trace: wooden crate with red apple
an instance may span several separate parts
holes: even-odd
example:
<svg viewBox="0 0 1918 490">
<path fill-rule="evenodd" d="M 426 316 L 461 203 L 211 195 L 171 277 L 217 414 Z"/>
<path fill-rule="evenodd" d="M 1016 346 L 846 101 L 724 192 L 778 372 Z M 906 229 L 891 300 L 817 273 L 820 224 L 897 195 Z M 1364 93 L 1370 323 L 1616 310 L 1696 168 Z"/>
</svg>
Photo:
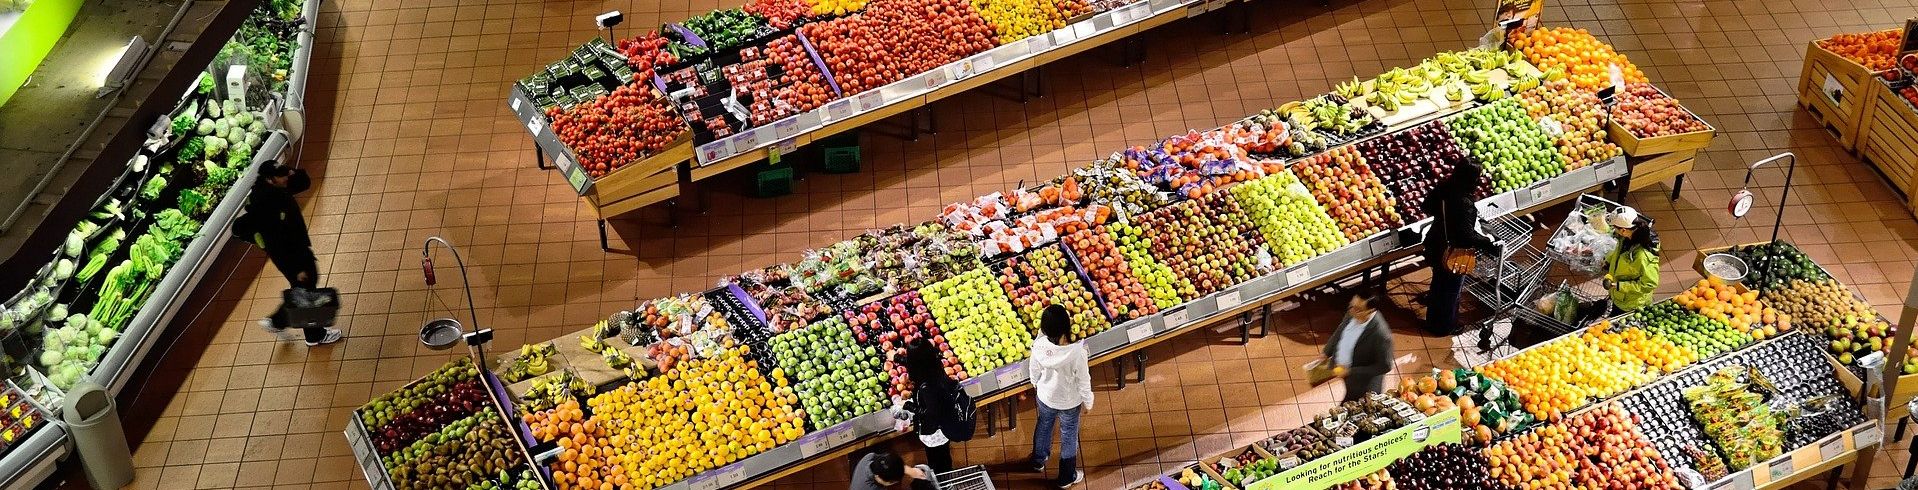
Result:
<svg viewBox="0 0 1918 490">
<path fill-rule="evenodd" d="M 1715 128 L 1660 89 L 1648 83 L 1634 83 L 1627 86 L 1613 98 L 1607 130 L 1608 138 L 1625 152 L 1630 170 L 1629 190 L 1636 190 L 1670 178 L 1674 179 L 1672 196 L 1675 200 L 1683 183 L 1683 176 L 1695 166 L 1695 153 L 1709 146 L 1716 133 Z"/>
<path fill-rule="evenodd" d="M 1875 74 L 1890 68 L 1890 54 L 1895 51 L 1900 34 L 1898 28 L 1866 33 L 1842 34 L 1808 43 L 1805 61 L 1798 86 L 1798 98 L 1801 105 L 1833 134 L 1843 148 L 1852 150 L 1856 149 L 1860 123 L 1870 98 L 1868 82 Z"/>
</svg>

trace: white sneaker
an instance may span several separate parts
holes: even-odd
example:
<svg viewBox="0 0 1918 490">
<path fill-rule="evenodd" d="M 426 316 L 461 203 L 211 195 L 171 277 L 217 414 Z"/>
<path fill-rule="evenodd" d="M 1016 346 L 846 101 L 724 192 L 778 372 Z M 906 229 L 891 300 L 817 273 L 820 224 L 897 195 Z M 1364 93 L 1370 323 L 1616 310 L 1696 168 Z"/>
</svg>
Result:
<svg viewBox="0 0 1918 490">
<path fill-rule="evenodd" d="M 272 322 L 270 318 L 263 318 L 258 320 L 256 324 L 263 330 L 268 333 L 280 338 L 282 340 L 294 340 L 289 334 L 288 329 L 273 326 Z"/>
<path fill-rule="evenodd" d="M 307 341 L 306 345 L 310 347 L 333 343 L 339 341 L 343 338 L 343 333 L 339 330 L 335 328 L 327 328 L 324 336 L 322 340 L 318 342 Z"/>
<path fill-rule="evenodd" d="M 1060 486 L 1059 488 L 1065 489 L 1066 488 L 1070 488 L 1082 483 L 1085 481 L 1085 474 L 1083 470 L 1077 470 L 1075 474 L 1075 479 L 1071 482 Z"/>
</svg>

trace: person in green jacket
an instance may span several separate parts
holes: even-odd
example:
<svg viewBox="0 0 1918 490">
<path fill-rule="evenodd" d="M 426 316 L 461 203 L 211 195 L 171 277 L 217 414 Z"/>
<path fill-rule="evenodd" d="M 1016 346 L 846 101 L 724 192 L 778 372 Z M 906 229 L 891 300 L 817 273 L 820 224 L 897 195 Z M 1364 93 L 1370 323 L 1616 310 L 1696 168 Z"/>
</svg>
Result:
<svg viewBox="0 0 1918 490">
<path fill-rule="evenodd" d="M 1607 255 L 1604 281 L 1612 306 L 1623 311 L 1634 311 L 1650 304 L 1654 292 L 1659 286 L 1659 272 L 1660 266 L 1659 241 L 1648 220 L 1641 218 L 1636 210 L 1630 207 L 1622 207 L 1610 216 L 1609 221 L 1621 244 Z"/>
</svg>

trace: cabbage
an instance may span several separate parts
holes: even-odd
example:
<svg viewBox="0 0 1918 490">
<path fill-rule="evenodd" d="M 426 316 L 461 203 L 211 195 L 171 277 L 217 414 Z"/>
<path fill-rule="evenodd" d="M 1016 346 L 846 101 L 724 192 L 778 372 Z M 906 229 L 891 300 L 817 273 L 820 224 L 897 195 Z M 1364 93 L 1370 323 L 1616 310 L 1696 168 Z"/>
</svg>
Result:
<svg viewBox="0 0 1918 490">
<path fill-rule="evenodd" d="M 109 344 L 119 336 L 119 332 L 109 329 L 103 328 L 98 331 L 94 332 L 94 341 L 96 342 L 95 347 Z"/>
<path fill-rule="evenodd" d="M 228 144 L 228 141 L 219 137 L 210 135 L 203 137 L 205 148 L 205 154 L 210 156 L 219 154 L 225 150 Z"/>
<path fill-rule="evenodd" d="M 215 127 L 213 120 L 206 118 L 202 118 L 196 128 L 195 134 L 204 135 L 211 134 Z"/>
<path fill-rule="evenodd" d="M 218 103 L 210 103 L 204 108 L 209 118 L 221 118 L 223 113 L 221 105 Z"/>
<path fill-rule="evenodd" d="M 233 119 L 236 127 L 245 127 L 254 121 L 254 114 L 249 111 L 240 111 L 231 115 Z"/>
<path fill-rule="evenodd" d="M 236 100 L 229 99 L 222 102 L 222 111 L 230 116 L 244 113 Z"/>
<path fill-rule="evenodd" d="M 57 304 L 52 307 L 47 317 L 56 321 L 63 320 L 66 318 L 69 307 L 67 304 Z"/>
<path fill-rule="evenodd" d="M 69 257 L 77 257 L 83 252 L 85 241 L 85 237 L 81 230 L 76 229 L 68 235 L 63 252 Z"/>
<path fill-rule="evenodd" d="M 38 359 L 41 365 L 50 367 L 58 365 L 65 359 L 61 351 L 49 349 L 41 353 Z"/>
<path fill-rule="evenodd" d="M 57 261 L 54 268 L 54 276 L 56 280 L 64 280 L 72 276 L 75 269 L 75 263 L 70 259 L 62 258 Z"/>
</svg>

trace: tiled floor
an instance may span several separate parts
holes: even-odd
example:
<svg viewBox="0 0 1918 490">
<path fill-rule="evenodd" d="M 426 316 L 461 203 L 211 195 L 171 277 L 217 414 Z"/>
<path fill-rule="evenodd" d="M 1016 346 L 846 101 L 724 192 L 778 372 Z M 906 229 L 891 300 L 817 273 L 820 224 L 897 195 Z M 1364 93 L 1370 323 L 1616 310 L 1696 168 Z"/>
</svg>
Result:
<svg viewBox="0 0 1918 490">
<path fill-rule="evenodd" d="M 1341 0 L 1330 10 L 1291 0 L 1257 1 L 1251 34 L 1218 35 L 1211 18 L 1174 23 L 1145 35 L 1151 55 L 1142 66 L 1118 68 L 1113 51 L 1097 51 L 1047 67 L 1048 96 L 1022 105 L 995 86 L 934 105 L 943 131 L 912 142 L 868 131 L 863 174 L 807 176 L 792 196 L 766 200 L 739 197 L 742 178 L 718 184 L 709 215 L 684 215 L 681 229 L 664 228 L 659 210 L 615 225 L 617 253 L 601 252 L 592 220 L 555 173 L 534 170 L 529 139 L 505 110 L 507 84 L 593 35 L 592 13 L 624 9 L 630 26 L 654 25 L 715 7 L 711 2 L 377 2 L 330 0 L 325 4 L 308 103 L 311 121 L 300 161 L 318 177 L 306 206 L 326 284 L 346 292 L 345 343 L 316 350 L 275 342 L 250 324 L 271 309 L 284 283 L 252 252 L 236 246 L 199 292 L 208 307 L 177 322 L 183 339 L 165 350 L 162 371 L 189 373 L 182 385 L 150 384 L 126 412 L 137 421 L 159 414 L 136 448 L 137 488 L 294 487 L 357 488 L 363 485 L 340 433 L 351 408 L 443 363 L 450 354 L 423 350 L 414 339 L 418 324 L 464 307 L 451 262 L 439 251 L 440 287 L 426 288 L 418 270 L 417 251 L 426 236 L 441 235 L 464 247 L 482 324 L 495 328 L 501 348 L 554 337 L 648 298 L 707 287 L 720 276 L 784 260 L 874 226 L 930 217 L 944 203 L 1055 175 L 1104 153 L 1190 128 L 1205 128 L 1444 50 L 1474 45 L 1493 9 L 1480 0 Z M 1667 203 L 1662 186 L 1632 195 L 1631 201 L 1659 221 L 1669 278 L 1685 278 L 1697 247 L 1757 241 L 1767 230 L 1783 171 L 1766 169 L 1757 179 L 1761 205 L 1743 222 L 1719 212 L 1747 162 L 1789 150 L 1802 157 L 1784 234 L 1882 306 L 1895 306 L 1918 259 L 1918 224 L 1870 168 L 1845 153 L 1794 104 L 1793 90 L 1806 40 L 1885 26 L 1918 13 L 1918 0 L 1550 1 L 1546 23 L 1591 28 L 1633 58 L 1657 82 L 1719 128 L 1720 136 L 1700 160 L 1680 201 Z M 1222 327 L 1153 347 L 1149 380 L 1117 390 L 1102 380 L 1099 409 L 1086 417 L 1084 447 L 1093 489 L 1115 488 L 1300 422 L 1334 398 L 1337 387 L 1307 388 L 1300 370 L 1336 319 L 1320 304 L 1280 315 L 1277 334 L 1242 344 Z M 1414 319 L 1398 314 L 1401 372 L 1454 364 L 1446 340 L 1416 334 Z M 1017 460 L 1030 435 L 1016 431 L 964 444 L 960 462 L 993 464 Z M 781 488 L 843 488 L 846 463 L 834 462 L 780 481 Z M 1906 456 L 1880 455 L 1876 476 L 1894 476 Z M 1411 276 L 1394 287 L 1399 301 L 1423 287 Z M 1031 475 L 1006 475 L 1001 487 L 1032 487 Z M 1110 367 L 1098 366 L 1094 379 L 1110 379 Z"/>
</svg>

